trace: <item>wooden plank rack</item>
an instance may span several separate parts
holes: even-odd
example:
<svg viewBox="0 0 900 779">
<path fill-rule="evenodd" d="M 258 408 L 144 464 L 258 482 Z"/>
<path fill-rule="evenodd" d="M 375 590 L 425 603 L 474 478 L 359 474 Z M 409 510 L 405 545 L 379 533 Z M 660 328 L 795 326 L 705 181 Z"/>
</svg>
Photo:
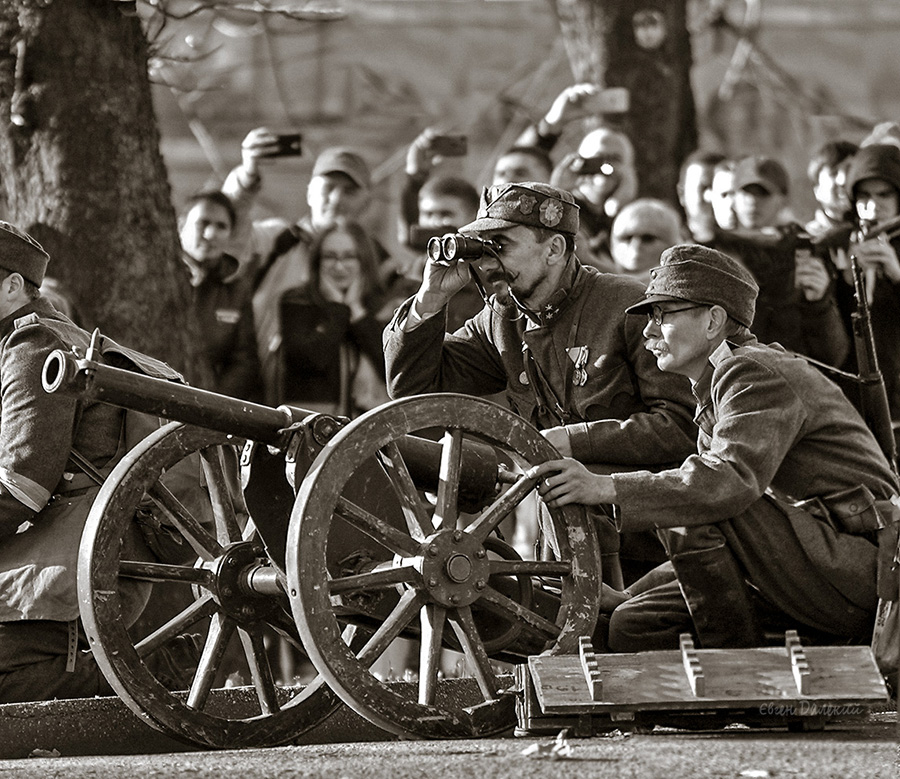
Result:
<svg viewBox="0 0 900 779">
<path fill-rule="evenodd" d="M 689 634 L 681 635 L 679 650 L 620 654 L 595 654 L 588 638 L 581 637 L 578 655 L 533 656 L 517 670 L 520 695 L 518 706 L 519 733 L 555 733 L 568 727 L 573 735 L 586 736 L 617 728 L 651 727 L 655 725 L 694 728 L 716 728 L 733 723 L 804 730 L 821 729 L 828 722 L 859 719 L 889 703 L 889 694 L 869 646 L 803 646 L 795 630 L 786 632 L 784 645 L 742 649 L 696 649 Z"/>
</svg>

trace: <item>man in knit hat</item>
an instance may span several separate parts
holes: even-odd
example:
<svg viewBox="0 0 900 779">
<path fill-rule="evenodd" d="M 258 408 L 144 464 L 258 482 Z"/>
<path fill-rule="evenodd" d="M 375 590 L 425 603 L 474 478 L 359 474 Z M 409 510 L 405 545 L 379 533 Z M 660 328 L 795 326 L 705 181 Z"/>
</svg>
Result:
<svg viewBox="0 0 900 779">
<path fill-rule="evenodd" d="M 579 228 L 579 210 L 570 193 L 540 182 L 496 185 L 484 191 L 476 220 L 459 231 L 493 241 L 494 247 L 477 260 L 452 264 L 428 263 L 419 291 L 401 306 L 385 331 L 385 353 L 389 393 L 394 397 L 445 391 L 485 396 L 504 391 L 510 408 L 540 429 L 561 452 L 591 463 L 622 467 L 662 467 L 681 460 L 695 449 L 696 430 L 691 419 L 692 400 L 686 379 L 661 372 L 642 346 L 641 324 L 624 310 L 641 299 L 644 285 L 631 277 L 603 274 L 582 264 L 574 253 L 574 238 Z M 444 334 L 448 302 L 469 282 L 474 269 L 491 295 L 482 310 L 452 334 Z M 614 556 L 618 539 L 614 531 L 604 550 Z M 614 582 L 615 562 L 611 558 L 603 574 Z"/>
<path fill-rule="evenodd" d="M 900 420 L 900 233 L 895 230 L 888 234 L 877 232 L 880 227 L 900 216 L 900 149 L 895 145 L 877 144 L 862 147 L 853 157 L 847 170 L 845 186 L 852 206 L 852 224 L 856 229 L 852 232 L 835 233 L 840 243 L 826 239 L 830 246 L 856 258 L 862 271 L 870 312 L 873 335 L 880 368 L 883 375 L 892 417 L 896 423 Z M 852 330 L 852 317 L 855 310 L 853 278 L 848 264 L 841 268 L 837 280 L 837 292 L 847 327 Z M 849 368 L 855 369 L 855 360 L 850 360 Z"/>
<path fill-rule="evenodd" d="M 90 654 L 80 623 L 76 576 L 79 541 L 91 504 L 100 487 L 69 458 L 75 451 L 105 476 L 125 453 L 123 427 L 125 411 L 114 406 L 44 391 L 41 377 L 46 358 L 56 349 L 75 350 L 84 356 L 92 337 L 52 307 L 39 293 L 49 257 L 38 243 L 12 225 L 0 221 L 0 469 L 0 703 L 113 694 Z M 101 338 L 97 350 L 108 357 L 117 354 L 120 367 L 131 364 L 169 379 L 181 378 L 167 366 Z M 129 603 L 131 588 L 124 586 L 119 595 Z M 135 619 L 140 609 L 136 590 L 134 594 Z"/>
<path fill-rule="evenodd" d="M 595 474 L 573 459 L 549 462 L 535 468 L 543 499 L 552 507 L 570 503 L 618 505 L 623 530 L 657 529 L 670 560 L 623 593 L 610 618 L 609 645 L 614 652 L 677 648 L 679 633 L 692 633 L 704 647 L 737 647 L 763 644 L 767 631 L 797 629 L 806 640 L 870 640 L 876 608 L 877 533 L 882 526 L 896 527 L 897 479 L 871 432 L 838 387 L 810 364 L 776 345 L 760 345 L 747 328 L 753 320 L 757 286 L 752 276 L 735 260 L 715 250 L 689 243 L 665 251 L 641 302 L 628 308 L 631 318 L 643 318 L 645 344 L 662 370 L 689 377 L 697 403 L 698 452 L 668 471 Z"/>
</svg>

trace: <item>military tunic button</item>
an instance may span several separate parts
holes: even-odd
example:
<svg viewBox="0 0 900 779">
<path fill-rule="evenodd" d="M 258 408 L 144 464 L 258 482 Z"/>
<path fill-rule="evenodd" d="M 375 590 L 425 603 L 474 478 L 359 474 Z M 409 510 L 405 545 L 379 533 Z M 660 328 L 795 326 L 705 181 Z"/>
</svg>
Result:
<svg viewBox="0 0 900 779">
<path fill-rule="evenodd" d="M 528 385 L 529 381 L 527 375 L 525 371 L 522 371 L 519 377 L 519 380 L 521 384 Z"/>
</svg>

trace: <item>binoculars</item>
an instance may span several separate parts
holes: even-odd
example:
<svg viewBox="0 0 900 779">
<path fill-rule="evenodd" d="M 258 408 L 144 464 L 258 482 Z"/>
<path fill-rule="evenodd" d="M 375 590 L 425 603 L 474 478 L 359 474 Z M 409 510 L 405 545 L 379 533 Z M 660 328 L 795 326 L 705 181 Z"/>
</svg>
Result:
<svg viewBox="0 0 900 779">
<path fill-rule="evenodd" d="M 455 262 L 477 260 L 488 254 L 496 256 L 500 249 L 499 244 L 488 239 L 466 236 L 456 233 L 448 233 L 441 237 L 434 237 L 429 240 L 427 246 L 427 254 L 431 261 L 435 263 L 448 265 Z"/>
</svg>

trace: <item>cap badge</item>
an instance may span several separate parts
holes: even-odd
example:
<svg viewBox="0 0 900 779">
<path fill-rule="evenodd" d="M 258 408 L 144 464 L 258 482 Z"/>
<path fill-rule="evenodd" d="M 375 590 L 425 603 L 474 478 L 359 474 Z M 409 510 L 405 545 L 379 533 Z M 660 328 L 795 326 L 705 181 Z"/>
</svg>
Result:
<svg viewBox="0 0 900 779">
<path fill-rule="evenodd" d="M 541 223 L 548 227 L 554 227 L 561 221 L 563 214 L 563 207 L 558 201 L 551 199 L 547 199 L 541 205 L 539 211 L 539 219 Z"/>
<path fill-rule="evenodd" d="M 520 195 L 518 202 L 518 209 L 522 214 L 527 215 L 532 213 L 537 203 L 537 198 L 530 195 Z"/>
</svg>

